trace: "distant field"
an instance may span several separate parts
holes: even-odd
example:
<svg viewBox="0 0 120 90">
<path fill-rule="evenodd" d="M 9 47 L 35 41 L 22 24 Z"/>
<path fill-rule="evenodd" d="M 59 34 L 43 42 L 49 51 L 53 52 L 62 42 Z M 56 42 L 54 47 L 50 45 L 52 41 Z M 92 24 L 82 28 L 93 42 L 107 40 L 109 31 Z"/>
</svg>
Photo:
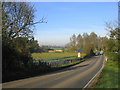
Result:
<svg viewBox="0 0 120 90">
<path fill-rule="evenodd" d="M 62 48 L 52 48 L 50 49 L 58 50 L 62 50 Z M 64 48 L 65 51 L 69 50 L 67 49 L 69 48 Z"/>
<path fill-rule="evenodd" d="M 66 52 L 62 53 L 33 53 L 32 55 L 33 59 L 48 59 L 57 58 L 68 57 L 73 56 L 77 56 L 78 55 L 77 51 L 76 53 L 71 53 L 73 52 L 69 53 L 71 52 Z M 83 58 L 83 53 L 82 56 Z"/>
</svg>

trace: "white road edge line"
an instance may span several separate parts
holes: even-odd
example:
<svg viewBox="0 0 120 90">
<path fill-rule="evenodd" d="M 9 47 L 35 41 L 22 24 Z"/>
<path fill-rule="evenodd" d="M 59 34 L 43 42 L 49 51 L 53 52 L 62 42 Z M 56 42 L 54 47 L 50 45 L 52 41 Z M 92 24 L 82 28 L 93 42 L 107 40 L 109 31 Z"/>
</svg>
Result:
<svg viewBox="0 0 120 90">
<path fill-rule="evenodd" d="M 104 66 L 104 61 L 103 61 L 103 65 L 102 68 L 96 73 L 95 76 L 84 86 L 82 90 L 84 90 L 98 74 L 99 72 L 101 72 L 102 69 L 103 69 Z M 107 59 L 107 58 L 105 57 Z M 105 59 L 104 59 L 105 60 Z"/>
</svg>

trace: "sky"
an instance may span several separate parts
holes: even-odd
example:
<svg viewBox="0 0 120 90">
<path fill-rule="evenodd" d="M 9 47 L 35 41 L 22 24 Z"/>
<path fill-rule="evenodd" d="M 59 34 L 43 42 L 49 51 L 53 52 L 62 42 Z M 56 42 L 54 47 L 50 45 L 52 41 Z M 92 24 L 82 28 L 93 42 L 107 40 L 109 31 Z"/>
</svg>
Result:
<svg viewBox="0 0 120 90">
<path fill-rule="evenodd" d="M 34 2 L 34 6 L 36 10 L 35 15 L 35 21 L 39 21 L 43 16 L 47 19 L 44 20 L 48 22 L 35 25 L 34 36 L 37 41 L 38 39 L 39 45 L 52 45 L 63 46 L 68 43 L 69 43 L 70 39 L 70 38 L 73 34 L 77 34 L 75 35 L 86 33 L 90 34 L 91 32 L 95 32 L 97 35 L 102 37 L 106 36 L 108 32 L 105 29 L 105 22 L 108 22 L 113 21 L 118 19 L 118 3 L 116 2 Z"/>
</svg>

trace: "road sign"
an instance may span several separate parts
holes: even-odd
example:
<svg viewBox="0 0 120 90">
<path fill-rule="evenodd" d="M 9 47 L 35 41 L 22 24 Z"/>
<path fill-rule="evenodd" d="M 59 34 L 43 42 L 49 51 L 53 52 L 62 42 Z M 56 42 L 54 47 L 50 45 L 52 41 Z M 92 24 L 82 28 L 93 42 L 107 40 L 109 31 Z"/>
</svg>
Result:
<svg viewBox="0 0 120 90">
<path fill-rule="evenodd" d="M 81 52 L 81 49 L 78 49 L 78 52 Z"/>
</svg>

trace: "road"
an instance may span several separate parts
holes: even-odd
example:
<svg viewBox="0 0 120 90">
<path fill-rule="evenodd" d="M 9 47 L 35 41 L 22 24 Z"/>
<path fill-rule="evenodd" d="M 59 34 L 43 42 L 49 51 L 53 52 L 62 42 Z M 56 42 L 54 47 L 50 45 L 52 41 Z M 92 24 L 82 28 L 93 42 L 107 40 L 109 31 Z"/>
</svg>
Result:
<svg viewBox="0 0 120 90">
<path fill-rule="evenodd" d="M 104 59 L 104 55 L 100 55 L 102 56 L 95 56 L 91 58 L 90 58 L 83 62 L 74 66 L 61 70 L 54 72 L 44 75 L 42 75 L 38 76 L 25 79 L 18 80 L 10 82 L 4 83 L 2 85 L 3 88 L 83 88 L 95 75 L 101 68 L 103 64 Z"/>
</svg>

